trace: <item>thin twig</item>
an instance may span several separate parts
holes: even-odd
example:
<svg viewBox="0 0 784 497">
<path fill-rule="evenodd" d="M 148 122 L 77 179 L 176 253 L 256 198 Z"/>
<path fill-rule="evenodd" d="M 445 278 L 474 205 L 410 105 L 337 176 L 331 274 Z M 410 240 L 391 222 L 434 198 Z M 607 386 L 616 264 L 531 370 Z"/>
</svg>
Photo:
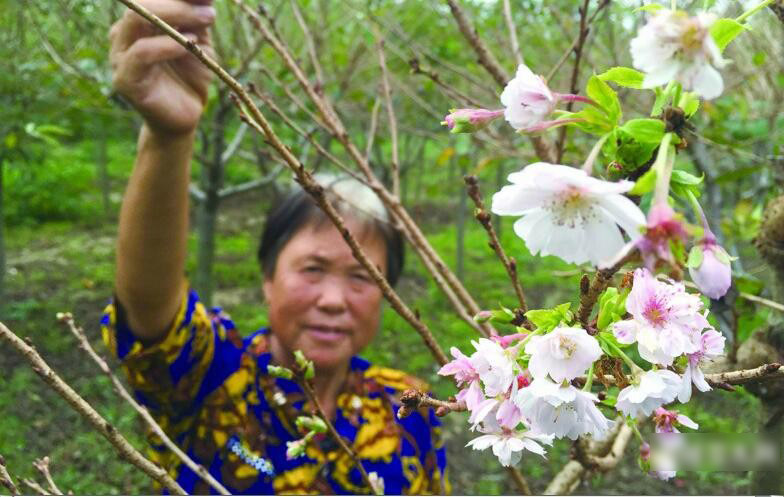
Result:
<svg viewBox="0 0 784 497">
<path fill-rule="evenodd" d="M 524 63 L 520 50 L 514 21 L 511 9 L 510 0 L 503 0 L 503 11 L 509 33 L 511 48 L 513 54 L 518 65 L 520 65 Z"/>
<path fill-rule="evenodd" d="M 371 481 L 367 472 L 361 463 L 360 459 L 348 445 L 339 433 L 322 407 L 319 401 L 315 391 L 309 380 L 305 379 L 301 370 L 297 372 L 297 381 L 303 388 L 303 390 L 311 403 L 315 406 L 317 413 L 325 423 L 331 435 L 339 445 L 344 452 L 352 459 L 360 472 L 363 480 L 370 490 L 375 493 L 375 488 Z"/>
<path fill-rule="evenodd" d="M 476 206 L 475 217 L 483 227 L 487 233 L 489 238 L 489 244 L 496 254 L 504 266 L 511 281 L 518 299 L 519 309 L 524 313 L 528 310 L 524 293 L 517 274 L 517 268 L 516 261 L 506 255 L 501 245 L 491 221 L 491 217 L 485 208 L 478 183 L 478 177 L 471 175 L 467 175 L 464 179 L 467 186 L 467 191 L 468 195 L 474 202 Z"/>
<path fill-rule="evenodd" d="M 587 25 L 587 13 L 590 0 L 584 0 L 582 7 L 577 8 L 580 16 L 579 30 L 577 40 L 573 50 L 575 57 L 570 80 L 570 93 L 575 95 L 578 91 L 578 81 L 580 64 L 582 57 L 584 44 L 588 34 L 589 29 Z M 556 141 L 557 158 L 555 162 L 560 163 L 564 152 L 566 135 L 568 126 L 562 126 L 559 131 L 558 139 Z M 566 105 L 566 110 L 571 112 L 574 102 L 570 101 Z M 600 5 L 597 10 L 601 9 L 601 3 Z"/>
<path fill-rule="evenodd" d="M 1 454 L 0 456 L 0 484 L 6 488 L 11 492 L 11 495 L 19 495 L 20 493 L 18 489 L 10 475 L 7 469 L 5 459 Z"/>
<path fill-rule="evenodd" d="M 0 338 L 5 340 L 30 363 L 34 372 L 38 375 L 65 400 L 90 424 L 112 444 L 120 456 L 141 470 L 149 477 L 158 482 L 169 491 L 181 495 L 186 494 L 180 485 L 170 477 L 166 470 L 154 464 L 137 451 L 114 426 L 107 421 L 87 402 L 55 373 L 34 348 L 26 343 L 0 322 Z"/>
<path fill-rule="evenodd" d="M 53 495 L 64 495 L 62 491 L 59 489 L 54 481 L 50 472 L 49 467 L 50 460 L 48 456 L 44 456 L 44 457 L 40 459 L 36 459 L 33 463 L 34 468 L 41 473 L 45 480 L 48 487 L 49 493 Z"/>
<path fill-rule="evenodd" d="M 316 76 L 316 81 L 317 87 L 323 94 L 324 86 L 324 80 L 322 68 L 319 62 L 313 37 L 301 12 L 295 0 L 291 0 L 290 3 L 296 19 L 303 33 L 308 51 Z"/>
<path fill-rule="evenodd" d="M 380 97 L 377 97 L 372 108 L 371 113 L 369 128 L 367 133 L 367 137 L 365 151 L 365 159 L 369 161 L 373 146 L 377 127 L 379 110 L 380 109 L 381 101 Z"/>
<path fill-rule="evenodd" d="M 434 398 L 423 392 L 416 389 L 409 389 L 404 391 L 400 398 L 401 406 L 398 410 L 397 417 L 402 419 L 407 417 L 421 407 L 430 407 L 435 409 L 436 415 L 440 417 L 444 416 L 450 412 L 465 412 L 467 408 L 464 402 L 445 401 Z"/>
<path fill-rule="evenodd" d="M 202 466 L 194 461 L 173 442 L 144 406 L 140 405 L 126 389 L 103 358 L 99 356 L 91 345 L 82 328 L 77 326 L 71 313 L 58 313 L 58 320 L 65 325 L 78 341 L 79 345 L 98 366 L 101 371 L 108 377 L 116 393 L 134 409 L 142 418 L 147 425 L 163 443 L 170 450 L 190 469 L 199 476 L 221 495 L 230 495 L 232 494 Z"/>
<path fill-rule="evenodd" d="M 558 61 L 549 72 L 545 78 L 548 82 L 560 68 L 574 50 L 578 43 L 581 37 L 580 33 L 573 39 L 573 40 L 570 46 L 562 55 Z M 595 19 L 604 7 L 611 2 L 608 0 L 603 0 L 588 20 L 586 24 L 589 29 Z"/>
<path fill-rule="evenodd" d="M 392 192 L 395 197 L 400 197 L 400 178 L 398 148 L 397 121 L 395 116 L 394 107 L 392 102 L 391 93 L 384 51 L 384 41 L 379 34 L 377 45 L 378 49 L 379 65 L 381 69 L 382 81 L 382 90 L 384 97 L 389 124 L 389 130 L 391 139 L 392 153 L 391 167 L 392 179 Z"/>
<path fill-rule="evenodd" d="M 38 495 L 48 496 L 52 495 L 47 491 L 39 484 L 33 480 L 29 479 L 24 479 L 21 481 Z"/>
</svg>

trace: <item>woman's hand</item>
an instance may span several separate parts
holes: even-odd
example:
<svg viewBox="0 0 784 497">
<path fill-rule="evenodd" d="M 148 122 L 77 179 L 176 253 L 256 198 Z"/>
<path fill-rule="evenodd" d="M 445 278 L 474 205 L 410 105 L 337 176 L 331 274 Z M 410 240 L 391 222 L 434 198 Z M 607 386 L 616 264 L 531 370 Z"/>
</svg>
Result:
<svg viewBox="0 0 784 497">
<path fill-rule="evenodd" d="M 160 135 L 181 135 L 190 133 L 196 128 L 206 102 L 211 73 L 199 60 L 178 43 L 133 11 L 127 10 L 121 19 L 114 24 L 109 33 L 111 44 L 110 59 L 113 70 L 113 85 L 116 91 L 128 99 L 143 117 L 148 128 L 154 133 Z M 212 57 L 213 53 L 208 30 L 215 18 L 215 12 L 210 0 L 191 1 L 177 0 L 138 0 L 140 4 L 195 42 Z"/>
</svg>

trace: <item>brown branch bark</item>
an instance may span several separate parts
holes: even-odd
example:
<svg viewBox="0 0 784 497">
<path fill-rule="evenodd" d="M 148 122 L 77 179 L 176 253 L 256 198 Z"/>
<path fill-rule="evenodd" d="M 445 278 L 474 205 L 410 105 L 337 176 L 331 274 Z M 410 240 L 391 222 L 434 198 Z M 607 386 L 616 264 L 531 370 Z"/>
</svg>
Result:
<svg viewBox="0 0 784 497">
<path fill-rule="evenodd" d="M 384 39 L 378 35 L 378 40 L 377 44 L 379 61 L 382 77 L 382 89 L 388 118 L 392 152 L 391 164 L 392 186 L 392 193 L 395 197 L 400 198 L 400 173 L 398 151 L 398 137 L 397 122 L 392 101 L 391 92 L 384 50 Z"/>
<path fill-rule="evenodd" d="M 186 494 L 180 485 L 162 468 L 152 463 L 139 452 L 107 421 L 87 402 L 55 373 L 33 347 L 26 343 L 0 322 L 0 338 L 6 341 L 29 362 L 33 370 L 37 374 L 65 400 L 95 429 L 109 441 L 121 457 L 132 464 L 171 492 L 180 495 Z"/>
<path fill-rule="evenodd" d="M 194 461 L 172 441 L 144 406 L 140 405 L 126 389 L 111 369 L 106 361 L 94 350 L 81 327 L 76 324 L 71 313 L 62 313 L 57 316 L 59 321 L 64 324 L 77 340 L 80 346 L 100 369 L 109 379 L 116 393 L 134 409 L 141 417 L 149 429 L 153 431 L 170 450 L 189 468 L 206 482 L 221 495 L 230 495 L 232 494 L 202 466 Z"/>
<path fill-rule="evenodd" d="M 496 254 L 504 266 L 511 281 L 518 299 L 519 309 L 524 313 L 528 310 L 523 290 L 517 274 L 517 266 L 515 260 L 507 256 L 502 247 L 492 224 L 490 215 L 485 208 L 476 176 L 471 175 L 464 178 L 467 188 L 467 193 L 476 206 L 475 217 L 487 232 L 489 239 L 489 244 Z"/>
<path fill-rule="evenodd" d="M 607 288 L 613 277 L 622 267 L 626 263 L 638 255 L 638 249 L 632 249 L 628 254 L 619 260 L 616 264 L 609 268 L 597 270 L 590 284 L 586 286 L 581 283 L 581 289 L 580 304 L 576 314 L 578 320 L 583 327 L 587 330 L 589 327 L 588 319 L 601 293 Z"/>
</svg>

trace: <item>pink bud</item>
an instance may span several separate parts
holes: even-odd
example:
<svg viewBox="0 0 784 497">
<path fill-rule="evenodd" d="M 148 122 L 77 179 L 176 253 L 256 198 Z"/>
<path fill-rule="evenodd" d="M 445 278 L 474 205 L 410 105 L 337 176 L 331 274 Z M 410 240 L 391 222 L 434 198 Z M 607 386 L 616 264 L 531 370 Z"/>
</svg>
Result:
<svg viewBox="0 0 784 497">
<path fill-rule="evenodd" d="M 643 442 L 640 446 L 640 456 L 643 461 L 648 461 L 650 457 L 650 453 L 651 451 L 650 446 L 647 442 Z"/>
<path fill-rule="evenodd" d="M 444 119 L 441 124 L 446 125 L 452 133 L 471 133 L 479 130 L 483 128 L 493 120 L 503 115 L 504 111 L 500 110 L 493 111 L 485 109 L 465 109 L 452 109 L 450 113 Z"/>
<path fill-rule="evenodd" d="M 692 279 L 703 294 L 713 299 L 717 299 L 725 295 L 731 284 L 731 269 L 729 255 L 715 241 L 708 238 L 694 247 L 689 257 L 689 272 Z"/>
</svg>

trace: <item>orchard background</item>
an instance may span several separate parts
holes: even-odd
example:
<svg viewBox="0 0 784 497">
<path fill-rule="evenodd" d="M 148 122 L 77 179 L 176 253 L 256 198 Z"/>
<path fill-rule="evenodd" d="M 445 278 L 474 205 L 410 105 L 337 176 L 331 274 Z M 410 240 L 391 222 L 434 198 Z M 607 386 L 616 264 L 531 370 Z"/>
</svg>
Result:
<svg viewBox="0 0 784 497">
<path fill-rule="evenodd" d="M 125 7 L 110 0 L 52 0 L 46 3 L 3 0 L 0 5 L 0 322 L 29 338 L 50 364 L 139 448 L 146 446 L 136 414 L 113 393 L 108 382 L 55 319 L 56 312 L 71 311 L 100 352 L 99 316 L 112 291 L 118 207 L 133 161 L 139 117 L 111 91 L 107 31 Z M 278 32 L 336 107 L 354 141 L 363 146 L 376 173 L 385 177 L 392 146 L 375 42 L 382 36 L 398 133 L 401 199 L 427 237 L 483 308 L 514 307 L 516 298 L 465 193 L 464 174 L 476 174 L 486 198 L 505 183 L 506 175 L 535 160 L 531 144 L 507 127 L 495 127 L 481 135 L 449 135 L 439 121 L 466 94 L 487 108 L 498 108 L 498 90 L 459 31 L 446 3 L 437 1 L 340 1 L 264 2 Z M 727 345 L 734 362 L 749 367 L 782 359 L 781 311 L 748 299 L 746 295 L 782 302 L 775 275 L 753 247 L 767 203 L 782 194 L 784 171 L 784 47 L 784 25 L 769 8 L 750 20 L 752 28 L 730 44 L 724 56 L 734 62 L 724 72 L 725 91 L 720 98 L 703 103 L 694 123 L 699 135 L 679 157 L 675 167 L 705 178 L 701 202 L 715 234 L 733 257 L 734 286 L 726 298 L 710 303 L 714 326 L 736 341 Z M 216 82 L 200 129 L 193 175 L 189 276 L 204 299 L 227 309 L 241 331 L 249 333 L 266 324 L 255 252 L 266 209 L 291 185 L 291 177 L 262 139 L 242 124 L 225 88 Z M 107 443 L 47 388 L 11 349 L 0 346 L 0 452 L 15 477 L 37 477 L 31 461 L 48 454 L 57 485 L 78 494 L 148 493 L 150 480 L 118 458 Z M 589 76 L 616 65 L 631 66 L 628 44 L 644 20 L 635 10 L 643 1 L 586 2 L 589 14 L 597 12 L 584 39 L 578 71 L 569 48 L 580 32 L 580 0 L 526 0 L 512 3 L 511 15 L 522 57 L 537 73 L 548 75 L 550 87 L 581 92 Z M 244 83 L 252 82 L 326 149 L 336 154 L 344 153 L 287 94 L 301 93 L 293 78 L 232 1 L 216 0 L 218 19 L 214 33 L 219 61 Z M 588 475 L 574 493 L 731 494 L 752 492 L 754 476 L 746 472 L 682 473 L 667 483 L 642 475 L 636 461 L 636 443 L 632 443 L 622 464 L 610 473 Z M 582 269 L 553 257 L 532 257 L 512 229 L 513 218 L 492 218 L 507 253 L 515 257 L 530 309 L 576 300 Z M 773 407 L 760 390 L 738 387 L 736 393 L 717 390 L 697 396 L 682 411 L 700 424 L 700 432 L 754 432 L 782 410 L 781 400 Z M 453 492 L 495 494 L 516 491 L 491 453 L 469 451 L 465 412 L 443 417 Z M 468 350 L 477 333 L 459 319 L 411 250 L 397 291 L 412 307 L 418 309 L 441 345 Z M 439 399 L 454 394 L 454 384 L 435 374 L 439 367 L 408 324 L 386 308 L 381 332 L 364 356 L 380 364 L 403 369 L 429 381 Z M 468 1 L 459 3 L 503 68 L 512 75 L 517 65 L 502 1 Z M 562 439 L 549 448 L 547 461 L 527 453 L 519 466 L 535 489 L 542 489 L 569 457 L 570 444 Z M 307 166 L 326 171 L 330 166 L 309 143 L 269 112 L 275 130 Z M 569 130 L 562 163 L 581 164 L 592 144 L 586 135 Z M 625 111 L 647 115 L 654 94 L 618 89 Z M 715 1 L 712 10 L 725 17 L 734 17 L 756 2 Z M 679 7 L 694 12 L 702 3 L 679 1 Z"/>
</svg>

